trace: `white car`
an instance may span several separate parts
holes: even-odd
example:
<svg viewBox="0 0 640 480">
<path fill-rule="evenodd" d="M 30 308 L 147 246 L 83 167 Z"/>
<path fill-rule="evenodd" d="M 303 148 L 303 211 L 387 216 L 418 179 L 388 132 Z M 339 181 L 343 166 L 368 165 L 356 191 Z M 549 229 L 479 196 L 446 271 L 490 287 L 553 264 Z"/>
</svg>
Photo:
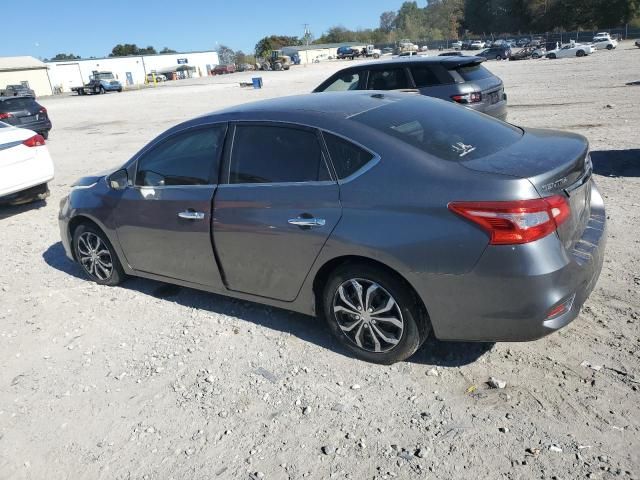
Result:
<svg viewBox="0 0 640 480">
<path fill-rule="evenodd" d="M 451 43 L 451 47 L 456 50 L 460 50 L 462 47 L 462 42 L 458 40 L 458 41 L 453 42 Z"/>
<path fill-rule="evenodd" d="M 608 33 L 599 33 L 593 38 L 592 43 L 596 50 L 606 49 L 611 50 L 617 47 L 618 43 L 616 40 L 612 39 Z"/>
<path fill-rule="evenodd" d="M 478 40 L 476 40 L 471 43 L 470 48 L 472 50 L 480 50 L 485 48 L 485 42 Z"/>
<path fill-rule="evenodd" d="M 582 57 L 590 54 L 594 52 L 595 48 L 590 45 L 578 44 L 572 43 L 559 48 L 547 51 L 546 58 L 553 59 L 559 58 Z"/>
<path fill-rule="evenodd" d="M 46 198 L 49 194 L 47 183 L 54 178 L 54 166 L 45 143 L 45 139 L 40 135 L 30 130 L 19 128 L 0 122 L 0 204 L 21 204 L 34 200 Z"/>
</svg>

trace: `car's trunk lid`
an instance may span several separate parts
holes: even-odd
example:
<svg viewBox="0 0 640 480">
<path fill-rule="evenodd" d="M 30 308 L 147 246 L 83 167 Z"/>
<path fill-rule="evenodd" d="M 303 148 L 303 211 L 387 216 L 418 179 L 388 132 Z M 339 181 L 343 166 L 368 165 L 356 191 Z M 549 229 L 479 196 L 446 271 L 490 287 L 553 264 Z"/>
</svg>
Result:
<svg viewBox="0 0 640 480">
<path fill-rule="evenodd" d="M 570 249 L 581 236 L 588 221 L 590 213 L 591 178 L 592 168 L 586 139 L 578 135 L 537 129 L 527 129 L 521 140 L 495 154 L 461 162 L 467 168 L 478 171 L 495 173 L 529 179 L 542 198 L 558 194 L 566 197 L 571 209 L 571 216 L 558 230 L 558 234 L 566 248 Z"/>
</svg>

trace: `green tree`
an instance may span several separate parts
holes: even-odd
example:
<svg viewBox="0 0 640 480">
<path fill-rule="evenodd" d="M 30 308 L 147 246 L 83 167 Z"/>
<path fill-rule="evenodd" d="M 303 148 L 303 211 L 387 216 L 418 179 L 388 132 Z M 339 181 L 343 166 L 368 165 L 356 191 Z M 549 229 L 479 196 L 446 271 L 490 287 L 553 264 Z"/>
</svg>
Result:
<svg viewBox="0 0 640 480">
<path fill-rule="evenodd" d="M 395 27 L 397 15 L 395 11 L 384 11 L 380 16 L 380 20 L 379 29 L 383 32 L 388 33 L 392 31 Z"/>
<path fill-rule="evenodd" d="M 148 46 L 145 48 L 140 48 L 135 44 L 117 44 L 112 50 L 111 54 L 109 54 L 109 57 L 118 57 L 136 55 L 145 55 L 156 54 L 157 52 L 154 47 Z"/>
<path fill-rule="evenodd" d="M 263 57 L 268 56 L 271 51 L 280 49 L 286 46 L 298 46 L 302 44 L 300 39 L 295 36 L 272 35 L 262 38 L 255 46 L 255 56 L 265 58 Z"/>
<path fill-rule="evenodd" d="M 164 47 L 159 53 L 164 54 L 170 54 L 177 53 L 177 51 L 169 48 L 168 47 Z"/>
<path fill-rule="evenodd" d="M 63 61 L 81 59 L 81 57 L 73 54 L 74 53 L 65 54 L 67 53 L 59 53 L 57 54 L 49 60 L 52 61 Z"/>
</svg>

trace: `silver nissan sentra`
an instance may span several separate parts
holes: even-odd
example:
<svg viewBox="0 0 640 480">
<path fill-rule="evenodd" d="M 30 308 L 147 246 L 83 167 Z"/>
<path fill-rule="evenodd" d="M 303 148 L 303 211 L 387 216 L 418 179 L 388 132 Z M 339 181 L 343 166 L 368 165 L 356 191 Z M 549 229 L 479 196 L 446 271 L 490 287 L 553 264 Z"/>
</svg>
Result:
<svg viewBox="0 0 640 480">
<path fill-rule="evenodd" d="M 370 91 L 310 94 L 241 105 L 182 123 L 159 136 L 111 174 L 80 179 L 61 203 L 59 218 L 62 241 L 68 257 L 79 263 L 87 276 L 99 284 L 116 285 L 132 274 L 323 317 L 334 335 L 355 355 L 370 362 L 393 363 L 413 355 L 431 332 L 439 339 L 474 341 L 520 341 L 537 339 L 572 322 L 595 285 L 602 266 L 606 238 L 604 204 L 594 182 L 587 141 L 580 135 L 547 130 L 519 128 L 443 100 L 403 93 Z"/>
</svg>

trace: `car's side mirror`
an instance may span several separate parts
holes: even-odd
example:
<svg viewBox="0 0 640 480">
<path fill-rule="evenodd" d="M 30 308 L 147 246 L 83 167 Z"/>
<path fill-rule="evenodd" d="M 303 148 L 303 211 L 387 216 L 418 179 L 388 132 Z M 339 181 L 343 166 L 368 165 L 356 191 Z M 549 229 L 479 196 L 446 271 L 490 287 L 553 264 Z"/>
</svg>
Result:
<svg viewBox="0 0 640 480">
<path fill-rule="evenodd" d="M 115 190 L 121 190 L 125 189 L 128 185 L 128 174 L 126 169 L 122 169 L 115 172 L 108 177 L 108 182 L 110 187 Z"/>
</svg>

